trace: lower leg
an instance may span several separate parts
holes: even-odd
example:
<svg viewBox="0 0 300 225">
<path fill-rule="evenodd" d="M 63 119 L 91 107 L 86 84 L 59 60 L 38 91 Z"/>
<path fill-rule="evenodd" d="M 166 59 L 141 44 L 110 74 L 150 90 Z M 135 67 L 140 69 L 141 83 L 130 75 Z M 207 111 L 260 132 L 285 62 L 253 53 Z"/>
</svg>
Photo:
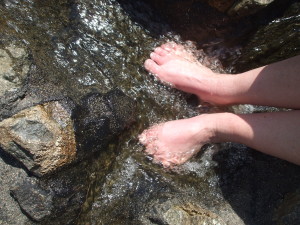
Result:
<svg viewBox="0 0 300 225">
<path fill-rule="evenodd" d="M 169 166 L 183 163 L 197 153 L 203 145 L 207 143 L 229 142 L 239 142 L 262 152 L 288 161 L 300 165 L 300 110 L 285 112 L 265 113 L 242 115 L 237 115 L 230 113 L 207 114 L 188 119 L 182 120 L 172 121 L 155 126 L 143 132 L 140 138 L 141 142 L 146 146 L 146 152 L 154 157 L 155 160 L 160 162 L 165 166 Z"/>
<path fill-rule="evenodd" d="M 217 104 L 249 104 L 264 105 L 300 109 L 300 89 L 298 88 L 300 81 L 300 55 L 283 61 L 242 73 L 237 75 L 221 74 L 216 74 L 208 68 L 196 62 L 195 58 L 184 50 L 182 46 L 174 44 L 167 47 L 164 45 L 156 49 L 151 55 L 151 59 L 146 60 L 145 65 L 146 69 L 156 75 L 162 81 L 172 84 L 176 88 L 189 93 L 195 94 L 205 101 Z"/>
<path fill-rule="evenodd" d="M 224 142 L 228 141 L 233 142 L 239 142 L 262 152 L 288 161 L 300 165 L 300 110 L 294 110 L 295 111 L 265 113 L 249 114 L 236 115 L 228 113 L 224 113 L 217 115 L 216 136 L 215 142 Z"/>
</svg>

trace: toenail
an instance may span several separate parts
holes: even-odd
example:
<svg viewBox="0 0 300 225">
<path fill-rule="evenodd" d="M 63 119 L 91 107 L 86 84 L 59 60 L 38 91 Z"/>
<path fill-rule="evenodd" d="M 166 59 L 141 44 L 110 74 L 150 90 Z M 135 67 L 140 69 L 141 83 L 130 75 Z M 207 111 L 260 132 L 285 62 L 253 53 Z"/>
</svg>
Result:
<svg viewBox="0 0 300 225">
<path fill-rule="evenodd" d="M 143 133 L 138 136 L 140 142 L 144 145 L 146 144 L 146 139 L 147 141 L 145 133 Z"/>
</svg>

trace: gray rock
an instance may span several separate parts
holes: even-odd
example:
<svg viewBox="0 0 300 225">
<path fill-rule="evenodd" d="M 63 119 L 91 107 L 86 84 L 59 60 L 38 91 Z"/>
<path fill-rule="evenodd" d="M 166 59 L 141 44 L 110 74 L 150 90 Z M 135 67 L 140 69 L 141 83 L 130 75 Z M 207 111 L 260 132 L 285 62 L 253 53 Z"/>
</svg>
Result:
<svg viewBox="0 0 300 225">
<path fill-rule="evenodd" d="M 70 117 L 71 116 L 59 102 L 50 102 L 42 105 L 38 105 L 22 111 L 10 118 L 3 120 L 0 124 L 0 145 L 6 152 L 14 156 L 18 160 L 24 164 L 26 168 L 37 176 L 41 176 L 52 172 L 74 161 L 76 154 L 76 147 L 73 123 Z"/>
<path fill-rule="evenodd" d="M 214 213 L 199 206 L 189 203 L 176 203 L 172 201 L 167 201 L 153 206 L 156 213 L 152 213 L 152 217 L 155 216 L 156 223 L 161 222 L 161 224 L 176 225 L 206 225 L 204 224 L 211 225 L 226 225 L 223 219 Z"/>
<path fill-rule="evenodd" d="M 40 187 L 39 186 L 35 180 L 30 179 L 26 179 L 23 183 L 19 185 L 11 191 L 12 195 L 18 203 L 23 212 L 30 218 L 35 221 L 41 221 L 46 218 L 46 217 L 51 215 L 51 212 L 53 208 L 53 195 L 51 192 L 44 190 Z"/>
<path fill-rule="evenodd" d="M 6 92 L 10 92 L 15 91 L 21 88 L 24 83 L 26 77 L 29 70 L 29 62 L 27 59 L 28 56 L 23 48 L 20 48 L 12 44 L 9 46 L 5 48 L 7 49 L 0 49 L 0 96 L 4 95 Z"/>
<path fill-rule="evenodd" d="M 17 166 L 11 158 L 3 156 L 6 154 L 2 151 L 0 151 L 0 172 L 1 176 L 0 183 L 1 188 L 0 191 L 0 225 L 17 225 L 26 224 L 29 220 L 26 215 L 22 213 L 17 202 L 11 197 L 10 193 L 10 189 L 14 188 L 20 182 L 27 178 L 27 173 L 21 168 Z"/>
<path fill-rule="evenodd" d="M 258 11 L 263 8 L 267 6 L 275 0 L 239 0 L 228 10 L 228 14 L 232 16 L 241 16 L 239 17 L 245 16 L 256 13 Z"/>
</svg>

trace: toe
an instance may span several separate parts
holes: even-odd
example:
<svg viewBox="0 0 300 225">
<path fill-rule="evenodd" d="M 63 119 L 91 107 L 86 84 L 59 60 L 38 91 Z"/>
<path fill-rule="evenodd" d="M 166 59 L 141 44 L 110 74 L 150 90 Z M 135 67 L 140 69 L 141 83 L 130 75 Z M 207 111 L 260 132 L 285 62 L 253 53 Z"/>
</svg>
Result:
<svg viewBox="0 0 300 225">
<path fill-rule="evenodd" d="M 169 52 L 172 52 L 176 50 L 176 48 L 177 44 L 174 42 L 168 42 L 166 43 L 162 45 L 161 44 L 161 48 Z"/>
<path fill-rule="evenodd" d="M 144 65 L 145 69 L 154 74 L 159 74 L 160 70 L 160 66 L 155 62 L 151 59 L 149 59 L 145 61 Z"/>
<path fill-rule="evenodd" d="M 147 138 L 146 131 L 145 131 L 138 136 L 139 141 L 141 144 L 146 145 L 147 143 Z"/>
<path fill-rule="evenodd" d="M 159 65 L 162 65 L 163 64 L 165 60 L 164 59 L 165 57 L 154 52 L 153 51 L 150 55 L 150 58 L 154 61 Z"/>
<path fill-rule="evenodd" d="M 170 53 L 164 49 L 160 47 L 157 47 L 154 51 L 155 53 L 162 56 L 165 56 Z"/>
<path fill-rule="evenodd" d="M 175 51 L 176 50 L 172 47 L 174 46 L 168 43 L 164 44 L 161 46 L 161 48 L 169 53 L 171 53 Z"/>
<path fill-rule="evenodd" d="M 153 143 L 149 143 L 146 148 L 145 151 L 148 155 L 155 155 L 157 151 L 157 147 L 155 143 L 151 142 Z"/>
</svg>

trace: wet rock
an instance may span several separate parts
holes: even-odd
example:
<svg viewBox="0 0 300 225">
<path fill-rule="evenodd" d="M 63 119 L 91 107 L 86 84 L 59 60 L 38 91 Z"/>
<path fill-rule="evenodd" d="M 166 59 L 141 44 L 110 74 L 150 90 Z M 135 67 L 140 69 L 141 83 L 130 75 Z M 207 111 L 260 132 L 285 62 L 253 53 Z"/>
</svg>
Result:
<svg viewBox="0 0 300 225">
<path fill-rule="evenodd" d="M 286 195 L 281 203 L 275 211 L 274 214 L 274 219 L 278 225 L 295 225 L 300 224 L 300 216 L 299 218 L 300 212 L 300 190 L 294 191 L 296 192 L 286 194 Z"/>
<path fill-rule="evenodd" d="M 93 152 L 98 151 L 106 147 L 109 142 L 113 138 L 132 123 L 135 119 L 135 102 L 121 91 L 116 89 L 105 94 L 97 93 L 91 93 L 83 98 L 81 106 L 79 106 L 75 113 L 76 138 L 77 138 L 79 145 L 79 158 L 83 158 L 89 155 Z"/>
<path fill-rule="evenodd" d="M 245 16 L 256 13 L 256 12 L 272 3 L 275 0 L 239 0 L 229 9 L 228 14 L 232 16 L 238 16 L 240 17 Z"/>
<path fill-rule="evenodd" d="M 141 224 L 145 225 L 156 224 L 205 224 L 223 224 L 238 225 L 243 224 L 239 218 L 231 208 L 229 204 L 227 204 L 220 198 L 216 201 L 210 198 L 211 193 L 218 196 L 215 188 L 207 185 L 205 180 L 210 170 L 214 165 L 205 159 L 201 162 L 196 160 L 189 166 L 182 169 L 181 173 L 172 172 L 150 166 L 145 160 L 138 160 L 138 156 L 135 149 L 130 154 L 123 152 L 119 157 L 112 170 L 106 177 L 103 185 L 94 187 L 97 190 L 101 190 L 94 195 L 95 197 L 91 205 L 91 210 L 78 221 L 83 224 L 95 221 L 100 221 L 104 224 Z M 217 211 L 211 205 L 219 205 Z M 212 152 L 210 151 L 207 156 L 210 159 Z M 218 214 L 222 211 L 222 217 Z"/>
<path fill-rule="evenodd" d="M 24 83 L 26 77 L 29 70 L 29 61 L 27 60 L 28 56 L 24 48 L 17 47 L 13 44 L 4 48 L 0 48 L 0 98 L 7 92 L 11 92 L 16 91 L 21 88 Z"/>
<path fill-rule="evenodd" d="M 15 200 L 11 197 L 10 190 L 14 188 L 21 182 L 25 179 L 29 179 L 27 174 L 16 162 L 12 157 L 9 157 L 0 147 L 0 172 L 1 176 L 0 183 L 1 188 L 0 191 L 0 225 L 19 225 L 28 223 L 30 221 L 27 216 L 22 213 L 18 204 Z"/>
<path fill-rule="evenodd" d="M 299 18 L 300 3 L 293 3 L 286 11 L 283 17 L 274 20 L 267 25 L 260 28 L 249 40 L 250 40 L 243 50 L 240 58 L 237 63 L 236 67 L 238 71 L 244 71 L 279 61 L 300 54 L 300 49 L 299 45 L 300 41 L 300 16 Z"/>
<path fill-rule="evenodd" d="M 222 191 L 222 195 L 245 224 L 262 224 L 271 225 L 276 224 L 274 221 L 278 206 L 281 205 L 283 197 L 288 193 L 295 193 L 299 188 L 299 182 L 300 170 L 299 166 L 294 165 L 284 161 L 258 152 L 250 149 L 244 146 L 244 150 L 237 144 L 228 143 L 214 158 L 219 164 L 218 168 L 220 181 L 219 185 Z M 283 210 L 280 212 L 287 212 L 286 216 L 292 218 L 293 212 L 297 212 L 297 202 L 293 205 L 291 201 L 287 204 L 283 204 L 285 207 L 290 204 L 290 209 Z M 293 218 L 299 220 L 299 214 Z"/>
<path fill-rule="evenodd" d="M 218 225 L 225 225 L 226 223 L 219 216 L 212 212 L 196 205 L 189 203 L 180 203 L 175 201 L 170 200 L 162 203 L 158 203 L 155 205 L 153 205 L 153 214 L 149 217 L 150 221 L 155 221 L 156 224 L 180 225 L 195 225 L 199 224 Z M 145 224 L 151 224 L 149 223 L 142 223 Z"/>
<path fill-rule="evenodd" d="M 40 221 L 51 215 L 51 213 L 53 206 L 53 195 L 51 192 L 44 190 L 40 187 L 39 186 L 36 181 L 31 179 L 32 180 L 26 180 L 11 191 L 12 195 L 14 198 L 18 203 L 23 212 L 30 218 L 35 221 Z"/>
<path fill-rule="evenodd" d="M 37 176 L 41 176 L 53 172 L 62 167 L 71 163 L 75 159 L 76 153 L 76 147 L 73 123 L 67 110 L 58 101 L 35 106 L 31 108 L 23 110 L 12 117 L 4 120 L 0 124 L 0 143 L 3 150 L 12 155 L 23 164 L 30 171 Z"/>
</svg>

